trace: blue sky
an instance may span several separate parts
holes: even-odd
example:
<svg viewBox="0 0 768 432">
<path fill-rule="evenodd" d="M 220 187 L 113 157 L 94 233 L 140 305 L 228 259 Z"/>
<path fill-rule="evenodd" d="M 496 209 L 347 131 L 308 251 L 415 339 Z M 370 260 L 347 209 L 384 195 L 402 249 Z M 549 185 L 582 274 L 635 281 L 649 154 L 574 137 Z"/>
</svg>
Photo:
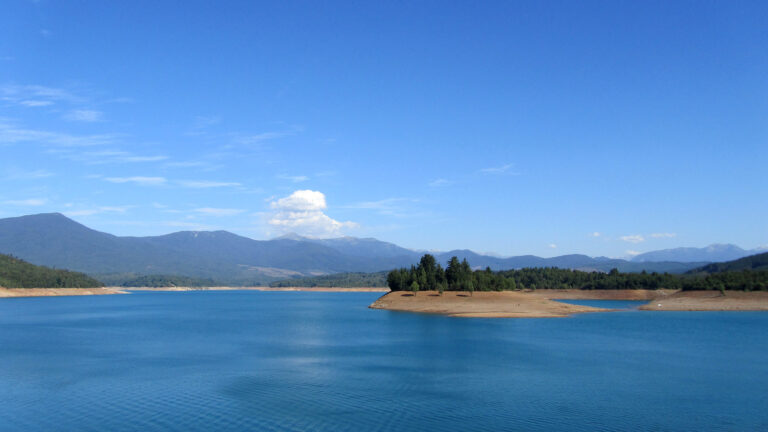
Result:
<svg viewBox="0 0 768 432">
<path fill-rule="evenodd" d="M 59 211 L 90 227 L 119 235 L 155 235 L 181 230 L 224 229 L 259 240 L 290 231 L 319 236 L 370 236 L 420 250 L 466 248 L 505 255 L 532 254 L 550 256 L 572 253 L 618 256 L 662 248 L 729 242 L 749 249 L 768 244 L 768 2 L 462 2 L 153 2 L 47 1 L 5 1 L 0 26 L 0 217 Z"/>
</svg>

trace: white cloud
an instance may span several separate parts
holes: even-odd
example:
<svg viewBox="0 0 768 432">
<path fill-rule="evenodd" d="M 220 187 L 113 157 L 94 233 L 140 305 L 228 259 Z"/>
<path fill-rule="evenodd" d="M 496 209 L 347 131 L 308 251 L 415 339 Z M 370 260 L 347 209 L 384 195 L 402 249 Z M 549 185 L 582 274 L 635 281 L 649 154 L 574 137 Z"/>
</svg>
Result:
<svg viewBox="0 0 768 432">
<path fill-rule="evenodd" d="M 136 176 L 131 177 L 111 177 L 105 178 L 106 181 L 114 183 L 133 183 L 146 186 L 153 185 L 161 185 L 166 183 L 168 181 L 163 177 L 154 177 Z"/>
<path fill-rule="evenodd" d="M 54 175 L 52 172 L 45 170 L 40 170 L 26 171 L 19 169 L 13 169 L 9 171 L 9 174 L 4 178 L 7 180 L 30 180 L 50 177 Z"/>
<path fill-rule="evenodd" d="M 69 121 L 90 122 L 96 122 L 101 121 L 103 116 L 102 112 L 94 110 L 89 110 L 81 109 L 79 110 L 73 110 L 69 112 L 63 116 L 64 119 Z"/>
<path fill-rule="evenodd" d="M 241 183 L 235 182 L 228 182 L 210 181 L 200 180 L 202 181 L 186 180 L 184 181 L 179 181 L 178 184 L 184 187 L 193 188 L 208 188 L 231 187 L 237 187 L 241 186 Z"/>
<path fill-rule="evenodd" d="M 642 253 L 637 251 L 631 250 L 626 250 L 625 253 L 629 256 L 635 256 L 640 254 Z"/>
<path fill-rule="evenodd" d="M 259 144 L 263 142 L 289 136 L 294 134 L 291 132 L 267 132 L 263 133 L 249 135 L 242 135 L 235 137 L 234 142 L 238 144 L 247 145 Z"/>
<path fill-rule="evenodd" d="M 283 232 L 295 232 L 299 234 L 318 237 L 336 235 L 346 228 L 353 228 L 359 226 L 353 222 L 339 222 L 327 216 L 324 212 L 327 208 L 325 195 L 319 191 L 305 190 L 297 190 L 289 196 L 272 202 L 271 207 L 274 211 L 268 223 Z"/>
<path fill-rule="evenodd" d="M 506 164 L 501 166 L 497 167 L 484 168 L 480 170 L 481 173 L 490 174 L 503 174 L 514 175 L 518 175 L 520 174 L 509 170 L 515 165 L 513 164 Z"/>
<path fill-rule="evenodd" d="M 595 237 L 600 237 L 602 234 L 599 232 L 594 232 L 590 234 L 592 235 L 590 236 Z"/>
<path fill-rule="evenodd" d="M 115 135 L 104 134 L 96 135 L 84 135 L 80 136 L 63 133 L 21 128 L 16 126 L 7 119 L 0 118 L 0 144 L 14 144 L 24 142 L 28 142 L 52 145 L 66 147 L 76 147 L 106 145 L 113 143 L 116 137 Z"/>
<path fill-rule="evenodd" d="M 46 204 L 47 200 L 43 199 L 26 199 L 22 200 L 12 200 L 4 201 L 4 203 L 8 205 L 19 206 L 40 206 Z"/>
<path fill-rule="evenodd" d="M 635 244 L 640 243 L 645 241 L 645 238 L 641 235 L 637 234 L 639 235 L 628 235 L 620 237 L 621 240 L 631 243 Z"/>
<path fill-rule="evenodd" d="M 308 176 L 301 175 L 295 176 L 283 175 L 279 175 L 278 178 L 280 179 L 289 180 L 295 183 L 298 183 L 303 182 L 309 180 Z"/>
<path fill-rule="evenodd" d="M 83 102 L 83 98 L 75 95 L 66 90 L 62 89 L 36 85 L 2 85 L 0 88 L 0 94 L 4 100 L 20 104 L 26 106 L 45 106 L 43 105 L 29 105 L 24 102 L 42 102 L 49 106 L 58 101 L 65 101 L 71 103 Z"/>
<path fill-rule="evenodd" d="M 136 155 L 129 152 L 118 150 L 103 150 L 101 151 L 91 151 L 79 153 L 72 152 L 64 156 L 70 159 L 95 164 L 122 163 L 156 162 L 165 160 L 169 157 L 162 155 L 156 155 L 150 156 Z"/>
<path fill-rule="evenodd" d="M 452 181 L 442 178 L 437 178 L 427 184 L 431 187 L 437 187 L 449 185 L 453 183 Z"/>
<path fill-rule="evenodd" d="M 241 209 L 221 208 L 214 208 L 206 207 L 204 208 L 198 208 L 193 211 L 204 215 L 211 216 L 231 216 L 239 214 L 245 212 Z"/>
<path fill-rule="evenodd" d="M 672 238 L 676 237 L 677 234 L 675 233 L 654 233 L 650 234 L 650 237 L 655 238 Z"/>
<path fill-rule="evenodd" d="M 23 100 L 19 102 L 20 105 L 28 107 L 38 107 L 49 106 L 53 104 L 53 102 L 52 101 L 42 100 Z"/>
<path fill-rule="evenodd" d="M 556 244 L 552 243 L 547 246 L 552 249 L 556 249 L 558 246 Z"/>
</svg>

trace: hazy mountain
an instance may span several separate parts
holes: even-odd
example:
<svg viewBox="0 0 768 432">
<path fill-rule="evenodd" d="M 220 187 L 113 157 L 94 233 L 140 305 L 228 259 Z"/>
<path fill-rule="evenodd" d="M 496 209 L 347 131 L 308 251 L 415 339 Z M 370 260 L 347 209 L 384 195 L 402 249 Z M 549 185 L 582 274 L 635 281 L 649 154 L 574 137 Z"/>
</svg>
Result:
<svg viewBox="0 0 768 432">
<path fill-rule="evenodd" d="M 664 261 L 687 262 L 718 262 L 734 260 L 743 257 L 760 252 L 759 250 L 745 250 L 735 245 L 729 244 L 713 244 L 702 248 L 684 247 L 654 251 L 640 254 L 632 258 L 631 261 L 636 262 L 657 262 Z"/>
<path fill-rule="evenodd" d="M 371 238 L 344 237 L 332 239 L 313 239 L 290 235 L 267 241 L 259 241 L 222 231 L 184 231 L 160 236 L 142 237 L 121 237 L 93 230 L 58 213 L 0 219 L 0 253 L 9 253 L 35 264 L 81 271 L 115 284 L 146 275 L 175 275 L 209 279 L 226 284 L 255 284 L 292 277 L 351 272 L 374 272 L 409 266 L 417 262 L 422 253 Z M 453 256 L 468 260 L 474 267 L 483 268 L 489 265 L 493 270 L 516 269 L 527 267 L 553 267 L 605 271 L 616 268 L 622 271 L 652 271 L 683 272 L 706 263 L 652 262 L 631 262 L 617 259 L 593 258 L 583 255 L 566 255 L 549 259 L 529 255 L 505 258 L 481 255 L 466 249 L 434 254 L 443 265 Z"/>
<path fill-rule="evenodd" d="M 726 262 L 716 263 L 709 264 L 689 271 L 690 274 L 708 274 L 729 271 L 758 270 L 768 270 L 768 252 L 758 254 L 749 256 L 735 260 Z"/>
</svg>

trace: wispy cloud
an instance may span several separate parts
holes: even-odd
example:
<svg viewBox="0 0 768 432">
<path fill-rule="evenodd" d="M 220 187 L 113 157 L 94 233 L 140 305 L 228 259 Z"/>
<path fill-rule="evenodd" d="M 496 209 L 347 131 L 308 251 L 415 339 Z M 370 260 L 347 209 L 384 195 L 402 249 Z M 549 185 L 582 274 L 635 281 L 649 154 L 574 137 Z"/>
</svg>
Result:
<svg viewBox="0 0 768 432">
<path fill-rule="evenodd" d="M 453 181 L 442 178 L 438 178 L 429 182 L 428 185 L 431 187 L 435 187 L 446 186 L 454 183 L 453 182 Z"/>
<path fill-rule="evenodd" d="M 278 175 L 277 178 L 292 181 L 290 182 L 297 183 L 304 182 L 309 180 L 309 177 L 304 175 L 298 175 L 294 176 L 286 175 Z"/>
<path fill-rule="evenodd" d="M 88 216 L 96 214 L 105 213 L 123 213 L 136 206 L 100 206 L 98 207 L 90 208 L 78 210 L 65 211 L 64 214 L 68 216 Z"/>
<path fill-rule="evenodd" d="M 9 200 L 2 202 L 5 204 L 15 206 L 41 206 L 47 203 L 47 199 L 25 199 L 21 200 Z"/>
<path fill-rule="evenodd" d="M 640 243 L 645 241 L 645 238 L 641 235 L 637 234 L 635 235 L 629 235 L 621 236 L 620 239 L 626 242 L 632 243 L 635 244 Z"/>
<path fill-rule="evenodd" d="M 39 170 L 25 171 L 18 169 L 11 169 L 8 173 L 4 178 L 6 180 L 31 180 L 51 177 L 55 174 L 46 170 Z"/>
<path fill-rule="evenodd" d="M 163 185 L 167 183 L 167 179 L 163 177 L 154 177 L 136 176 L 131 177 L 108 177 L 104 179 L 109 182 L 116 183 L 133 183 L 144 186 L 154 186 Z"/>
<path fill-rule="evenodd" d="M 0 118 L 0 144 L 14 144 L 28 142 L 54 146 L 67 147 L 79 147 L 105 145 L 114 144 L 117 135 L 104 134 L 90 135 L 71 135 L 71 134 L 24 128 L 15 125 L 7 119 Z"/>
<path fill-rule="evenodd" d="M 82 109 L 78 109 L 67 112 L 63 117 L 64 119 L 69 121 L 84 122 L 98 122 L 102 120 L 103 114 L 101 111 Z"/>
<path fill-rule="evenodd" d="M 179 181 L 178 184 L 184 187 L 193 188 L 210 188 L 233 187 L 238 187 L 243 185 L 237 182 L 206 181 L 204 180 L 185 180 L 183 181 Z"/>
<path fill-rule="evenodd" d="M 592 237 L 601 237 L 602 234 L 599 232 L 594 232 L 590 234 Z"/>
<path fill-rule="evenodd" d="M 262 133 L 246 135 L 234 135 L 233 141 L 238 144 L 247 145 L 259 144 L 268 141 L 289 136 L 294 134 L 294 132 L 266 132 Z"/>
<path fill-rule="evenodd" d="M 64 89 L 37 85 L 28 85 L 6 84 L 0 86 L 0 100 L 3 100 L 25 106 L 44 106 L 51 105 L 57 102 L 78 103 L 83 103 L 87 99 Z M 28 102 L 36 102 L 37 104 L 28 105 Z M 43 102 L 44 105 L 38 104 Z"/>
<path fill-rule="evenodd" d="M 62 152 L 67 158 L 93 164 L 126 163 L 159 162 L 169 158 L 163 155 L 137 155 L 126 151 L 116 150 L 100 150 L 102 151 L 68 152 Z"/>
<path fill-rule="evenodd" d="M 19 101 L 19 104 L 26 107 L 41 107 L 53 105 L 53 101 L 39 100 L 21 100 L 23 101 Z"/>
<path fill-rule="evenodd" d="M 208 216 L 214 216 L 218 217 L 225 216 L 232 216 L 240 214 L 246 211 L 241 209 L 223 208 L 217 208 L 205 207 L 203 208 L 198 208 L 193 211 Z"/>
<path fill-rule="evenodd" d="M 486 174 L 498 174 L 515 175 L 519 175 L 520 173 L 511 170 L 515 165 L 510 163 L 511 164 L 506 164 L 501 166 L 495 167 L 491 167 L 480 169 L 480 172 Z"/>
</svg>

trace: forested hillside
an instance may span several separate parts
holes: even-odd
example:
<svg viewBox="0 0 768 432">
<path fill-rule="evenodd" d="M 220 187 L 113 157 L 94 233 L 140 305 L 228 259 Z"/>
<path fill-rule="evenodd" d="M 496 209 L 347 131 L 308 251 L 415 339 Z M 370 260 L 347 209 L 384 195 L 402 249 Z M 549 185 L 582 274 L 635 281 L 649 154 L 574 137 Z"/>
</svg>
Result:
<svg viewBox="0 0 768 432">
<path fill-rule="evenodd" d="M 0 286 L 8 288 L 91 288 L 104 286 L 102 283 L 82 273 L 53 269 L 41 266 L 37 266 L 7 255 L 0 254 Z"/>
<path fill-rule="evenodd" d="M 749 270 L 753 271 L 768 270 L 768 253 L 762 253 L 760 254 L 754 255 L 727 262 L 715 263 L 709 264 L 692 270 L 687 273 L 691 274 L 710 274 L 729 271 L 740 271 Z"/>
</svg>

